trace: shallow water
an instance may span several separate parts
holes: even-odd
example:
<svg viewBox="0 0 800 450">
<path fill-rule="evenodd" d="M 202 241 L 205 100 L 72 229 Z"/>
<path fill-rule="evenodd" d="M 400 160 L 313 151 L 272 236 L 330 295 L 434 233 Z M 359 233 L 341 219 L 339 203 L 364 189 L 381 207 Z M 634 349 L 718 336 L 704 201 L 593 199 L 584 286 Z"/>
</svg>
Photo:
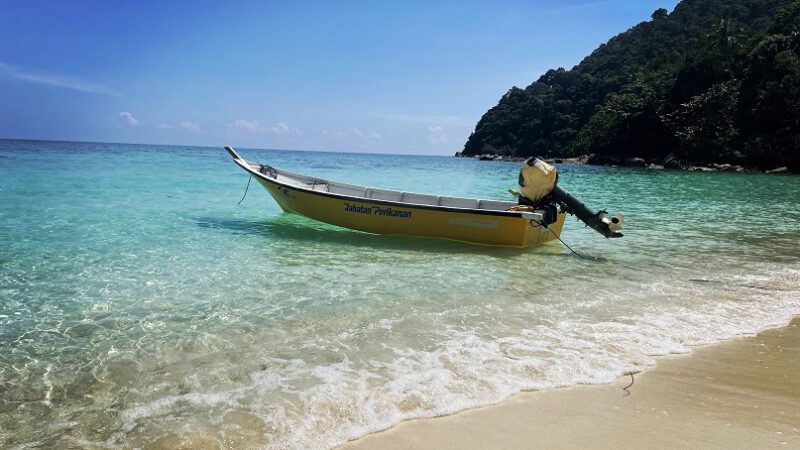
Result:
<svg viewBox="0 0 800 450">
<path fill-rule="evenodd" d="M 491 248 L 447 241 L 367 234 L 338 228 L 283 213 L 255 182 L 239 207 L 248 178 L 222 149 L 108 144 L 0 141 L 0 447 L 44 446 L 159 447 L 214 445 L 275 448 L 328 448 L 407 418 L 433 416 L 496 402 L 518 391 L 611 381 L 626 371 L 652 366 L 655 357 L 785 323 L 800 310 L 800 177 L 560 166 L 560 184 L 593 207 L 626 213 L 626 237 L 609 241 L 570 218 L 561 236 L 572 248 L 596 258 L 577 258 L 557 242 L 530 249 Z M 303 173 L 360 184 L 434 194 L 503 199 L 517 179 L 518 164 L 437 157 L 242 150 L 243 157 Z"/>
</svg>

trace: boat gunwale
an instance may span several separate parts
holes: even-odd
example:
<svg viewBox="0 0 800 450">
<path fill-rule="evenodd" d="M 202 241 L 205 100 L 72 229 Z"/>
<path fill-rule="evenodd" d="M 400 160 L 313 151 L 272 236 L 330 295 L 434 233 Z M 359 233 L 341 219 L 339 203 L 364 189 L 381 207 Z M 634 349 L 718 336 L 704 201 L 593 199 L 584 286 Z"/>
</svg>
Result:
<svg viewBox="0 0 800 450">
<path fill-rule="evenodd" d="M 277 174 L 281 173 L 285 175 L 295 176 L 314 179 L 321 182 L 318 184 L 334 183 L 368 189 L 372 187 L 350 184 L 298 174 L 269 166 L 276 174 L 276 178 L 272 178 L 250 167 L 250 162 L 242 158 L 234 158 L 235 162 L 248 172 L 269 183 L 314 195 L 362 202 L 415 208 L 459 213 L 509 217 L 515 217 L 527 220 L 533 220 L 528 215 L 534 214 L 539 216 L 541 221 L 541 213 L 536 210 L 532 212 L 528 211 L 510 211 L 466 208 L 438 205 L 433 205 L 358 197 L 351 195 L 317 191 L 312 189 L 296 186 L 277 180 Z M 379 188 L 372 188 L 396 192 L 404 192 L 395 190 Z M 455 198 L 480 201 L 476 199 L 453 197 Z M 425 194 L 408 193 L 418 195 L 431 195 Z M 501 201 L 499 200 L 486 200 L 490 201 Z"/>
</svg>

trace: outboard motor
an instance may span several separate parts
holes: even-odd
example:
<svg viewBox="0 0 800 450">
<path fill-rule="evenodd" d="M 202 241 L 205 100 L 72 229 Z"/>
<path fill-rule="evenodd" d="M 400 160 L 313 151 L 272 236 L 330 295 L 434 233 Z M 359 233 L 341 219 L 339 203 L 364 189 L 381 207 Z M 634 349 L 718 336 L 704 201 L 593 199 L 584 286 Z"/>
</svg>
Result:
<svg viewBox="0 0 800 450">
<path fill-rule="evenodd" d="M 519 175 L 519 183 L 520 187 L 519 200 L 520 204 L 541 208 L 545 211 L 545 224 L 553 223 L 548 218 L 551 214 L 555 216 L 560 208 L 574 215 L 588 226 L 608 238 L 622 237 L 621 229 L 624 219 L 621 214 L 610 218 L 606 217 L 608 211 L 602 210 L 595 214 L 570 193 L 557 185 L 558 175 L 555 167 L 538 158 L 531 157 L 524 162 Z"/>
</svg>

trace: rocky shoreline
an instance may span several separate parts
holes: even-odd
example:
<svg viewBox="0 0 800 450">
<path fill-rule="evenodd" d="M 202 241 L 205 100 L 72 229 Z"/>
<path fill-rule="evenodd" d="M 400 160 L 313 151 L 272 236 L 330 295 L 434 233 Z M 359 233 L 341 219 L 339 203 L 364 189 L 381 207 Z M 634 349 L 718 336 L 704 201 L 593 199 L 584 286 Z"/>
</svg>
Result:
<svg viewBox="0 0 800 450">
<path fill-rule="evenodd" d="M 672 155 L 662 158 L 648 160 L 640 157 L 635 157 L 620 159 L 606 157 L 602 159 L 592 154 L 575 157 L 553 157 L 544 159 L 551 163 L 562 164 L 597 165 L 614 167 L 618 166 L 625 167 L 636 167 L 657 170 L 668 169 L 701 172 L 726 172 L 749 173 L 784 174 L 796 173 L 785 166 L 777 167 L 769 169 L 759 168 L 726 163 L 711 163 L 707 164 L 687 163 L 679 160 Z M 460 152 L 455 152 L 455 157 L 473 158 L 485 161 L 502 161 L 521 162 L 528 158 L 490 154 L 472 155 L 465 155 Z"/>
</svg>

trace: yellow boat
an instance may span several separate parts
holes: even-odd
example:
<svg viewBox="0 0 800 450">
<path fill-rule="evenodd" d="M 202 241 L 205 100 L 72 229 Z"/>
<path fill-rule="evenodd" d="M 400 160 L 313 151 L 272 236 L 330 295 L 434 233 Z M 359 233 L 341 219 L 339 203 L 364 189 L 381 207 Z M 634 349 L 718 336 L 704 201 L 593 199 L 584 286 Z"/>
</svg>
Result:
<svg viewBox="0 0 800 450">
<path fill-rule="evenodd" d="M 232 147 L 224 147 L 236 163 L 260 183 L 271 195 L 283 210 L 337 226 L 378 234 L 391 234 L 449 239 L 485 245 L 523 247 L 542 243 L 555 239 L 561 232 L 567 211 L 556 207 L 553 211 L 523 206 L 516 202 L 484 200 L 423 194 L 361 186 L 307 176 L 248 161 L 240 157 Z"/>
</svg>

